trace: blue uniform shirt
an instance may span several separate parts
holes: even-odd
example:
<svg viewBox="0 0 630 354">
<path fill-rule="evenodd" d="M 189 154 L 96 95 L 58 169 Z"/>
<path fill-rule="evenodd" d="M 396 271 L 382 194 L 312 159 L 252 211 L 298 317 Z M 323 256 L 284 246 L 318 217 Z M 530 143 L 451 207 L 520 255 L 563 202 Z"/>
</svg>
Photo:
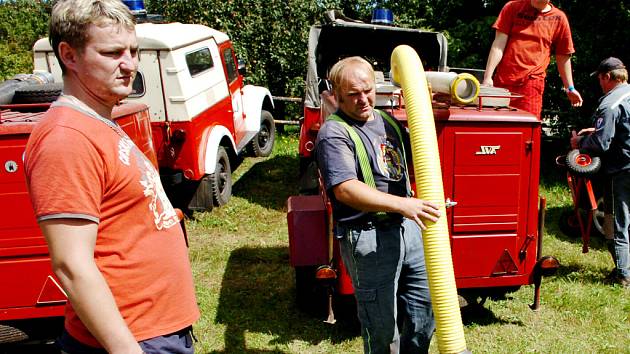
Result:
<svg viewBox="0 0 630 354">
<path fill-rule="evenodd" d="M 583 138 L 580 142 L 580 148 L 594 155 L 601 156 L 605 174 L 615 174 L 621 171 L 625 171 L 630 170 L 630 85 L 624 83 L 617 86 L 602 97 L 598 107 L 593 116 L 593 124 L 595 128 L 595 132 Z"/>
</svg>

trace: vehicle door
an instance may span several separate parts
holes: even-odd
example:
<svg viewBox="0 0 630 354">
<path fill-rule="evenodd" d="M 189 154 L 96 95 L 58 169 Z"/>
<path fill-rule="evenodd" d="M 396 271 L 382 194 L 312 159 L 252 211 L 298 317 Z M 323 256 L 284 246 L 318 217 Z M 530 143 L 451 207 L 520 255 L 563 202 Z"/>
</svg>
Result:
<svg viewBox="0 0 630 354">
<path fill-rule="evenodd" d="M 132 92 L 127 100 L 144 104 L 149 105 L 151 122 L 165 122 L 167 115 L 163 95 L 164 91 L 161 72 L 160 56 L 164 56 L 168 52 L 162 52 L 155 50 L 140 50 L 138 70 L 132 86 Z"/>
<path fill-rule="evenodd" d="M 245 125 L 245 119 L 242 95 L 243 80 L 241 75 L 239 75 L 237 61 L 233 48 L 230 42 L 225 42 L 219 46 L 221 56 L 228 86 L 231 101 L 235 132 L 236 145 L 239 146 L 246 132 Z"/>
</svg>

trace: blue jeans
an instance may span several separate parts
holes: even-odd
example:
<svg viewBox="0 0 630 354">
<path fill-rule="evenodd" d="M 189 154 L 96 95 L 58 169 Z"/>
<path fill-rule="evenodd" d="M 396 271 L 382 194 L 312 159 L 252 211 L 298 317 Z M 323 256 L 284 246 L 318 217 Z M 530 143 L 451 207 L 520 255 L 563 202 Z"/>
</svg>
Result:
<svg viewBox="0 0 630 354">
<path fill-rule="evenodd" d="M 402 223 L 384 224 L 365 227 L 337 225 L 336 232 L 340 240 L 341 255 L 353 283 L 364 345 L 364 353 L 427 353 L 435 327 L 428 285 L 421 232 L 417 224 L 410 220 L 404 218 Z"/>
<path fill-rule="evenodd" d="M 608 210 L 612 209 L 614 230 L 613 237 L 612 246 L 610 250 L 618 276 L 625 277 L 630 277 L 630 239 L 629 235 L 630 221 L 630 172 L 623 172 L 619 174 L 611 176 L 605 189 L 605 201 Z M 612 204 L 612 208 L 608 207 Z"/>
</svg>

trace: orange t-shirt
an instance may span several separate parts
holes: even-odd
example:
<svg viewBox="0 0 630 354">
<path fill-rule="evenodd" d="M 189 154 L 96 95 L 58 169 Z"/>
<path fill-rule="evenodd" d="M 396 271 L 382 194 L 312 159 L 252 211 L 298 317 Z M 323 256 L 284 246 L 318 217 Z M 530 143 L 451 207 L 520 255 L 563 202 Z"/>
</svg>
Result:
<svg viewBox="0 0 630 354">
<path fill-rule="evenodd" d="M 111 290 L 119 310 L 137 341 L 171 333 L 191 325 L 199 317 L 188 254 L 183 233 L 174 210 L 166 196 L 155 168 L 119 127 L 79 103 L 66 96 L 53 105 L 33 131 L 26 148 L 25 158 L 26 174 L 31 198 L 38 221 L 60 218 L 74 218 L 90 220 L 99 224 L 94 254 L 95 261 Z M 68 333 L 84 344 L 101 347 L 97 341 L 84 326 L 69 302 L 66 308 L 65 326 Z"/>
<path fill-rule="evenodd" d="M 550 11 L 544 13 L 531 6 L 531 0 L 509 1 L 503 8 L 494 24 L 493 28 L 508 35 L 508 40 L 501 60 L 497 67 L 494 80 L 495 84 L 518 85 L 528 78 L 535 78 L 544 79 L 552 50 L 555 54 L 568 55 L 574 53 L 574 49 L 568 20 L 565 13 L 553 6 Z"/>
</svg>

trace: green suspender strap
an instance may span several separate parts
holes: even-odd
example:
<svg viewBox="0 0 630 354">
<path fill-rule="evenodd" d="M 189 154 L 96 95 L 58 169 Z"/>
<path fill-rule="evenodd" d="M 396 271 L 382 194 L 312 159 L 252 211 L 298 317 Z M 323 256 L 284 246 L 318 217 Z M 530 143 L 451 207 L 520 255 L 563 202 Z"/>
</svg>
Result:
<svg viewBox="0 0 630 354">
<path fill-rule="evenodd" d="M 341 124 L 347 131 L 349 135 L 355 146 L 360 168 L 364 179 L 364 183 L 373 188 L 376 189 L 374 178 L 369 161 L 367 151 L 361 139 L 355 130 L 340 117 L 336 114 L 332 114 L 326 119 L 328 120 L 335 121 Z"/>
<path fill-rule="evenodd" d="M 390 115 L 385 112 L 381 110 L 376 109 L 376 111 L 380 113 L 383 118 L 393 127 L 396 132 L 399 139 L 399 140 L 403 154 L 403 159 L 406 164 L 406 154 L 404 146 L 404 142 L 402 134 L 400 129 L 398 125 Z"/>
<path fill-rule="evenodd" d="M 401 145 L 401 149 L 403 154 L 403 160 L 406 166 L 405 171 L 406 182 L 407 194 L 408 196 L 412 196 L 413 194 L 411 189 L 410 180 L 407 168 L 407 161 L 404 143 L 401 131 L 399 126 L 390 115 L 383 111 L 377 110 L 386 121 L 393 127 L 397 134 Z"/>
<path fill-rule="evenodd" d="M 364 179 L 364 183 L 371 187 L 376 189 L 376 187 L 366 148 L 363 142 L 356 131 L 340 117 L 336 114 L 332 114 L 326 119 L 338 122 L 346 129 L 355 146 L 360 168 Z M 403 138 L 399 127 L 393 119 L 393 118 L 383 111 L 377 110 L 380 114 L 395 130 L 398 136 L 402 148 L 404 161 L 406 161 Z M 407 178 L 407 184 L 409 184 L 408 176 Z"/>
</svg>

